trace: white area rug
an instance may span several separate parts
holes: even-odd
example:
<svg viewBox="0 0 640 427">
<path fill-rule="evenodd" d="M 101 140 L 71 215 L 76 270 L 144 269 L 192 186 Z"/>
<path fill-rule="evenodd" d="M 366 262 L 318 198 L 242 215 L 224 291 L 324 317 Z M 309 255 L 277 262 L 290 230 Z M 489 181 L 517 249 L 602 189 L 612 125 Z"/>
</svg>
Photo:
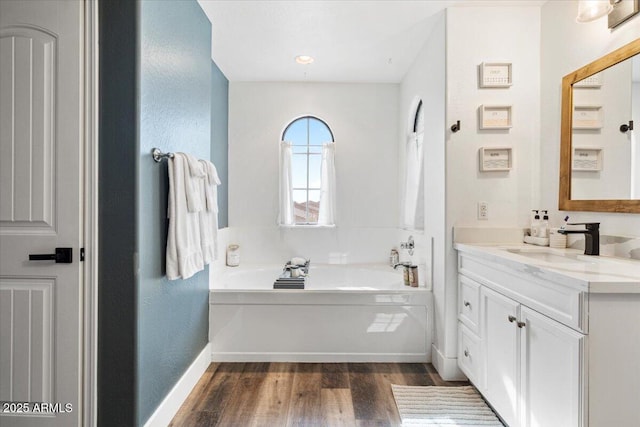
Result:
<svg viewBox="0 0 640 427">
<path fill-rule="evenodd" d="M 404 426 L 445 426 L 449 427 L 458 426 L 490 426 L 503 427 L 503 425 L 477 392 L 473 386 L 453 387 L 427 386 L 410 386 L 392 385 L 392 390 L 401 419 Z"/>
</svg>

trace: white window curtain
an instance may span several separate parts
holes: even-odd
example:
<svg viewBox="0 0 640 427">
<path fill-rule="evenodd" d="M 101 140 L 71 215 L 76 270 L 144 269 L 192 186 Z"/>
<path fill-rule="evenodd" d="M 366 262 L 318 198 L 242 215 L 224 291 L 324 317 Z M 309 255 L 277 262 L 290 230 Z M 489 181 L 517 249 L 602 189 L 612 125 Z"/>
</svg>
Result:
<svg viewBox="0 0 640 427">
<path fill-rule="evenodd" d="M 406 163 L 405 167 L 406 175 L 404 201 L 404 207 L 403 224 L 404 228 L 419 230 L 424 229 L 424 178 L 423 155 L 423 132 L 417 134 L 412 132 L 408 138 L 406 146 Z"/>
<path fill-rule="evenodd" d="M 331 142 L 322 144 L 321 173 L 320 204 L 319 208 L 318 225 L 329 226 L 335 225 L 335 199 L 336 195 L 335 168 L 335 143 Z"/>
<path fill-rule="evenodd" d="M 280 167 L 279 190 L 279 201 L 280 209 L 278 221 L 280 225 L 294 225 L 294 209 L 292 183 L 292 148 L 291 143 L 282 141 L 280 144 Z"/>
</svg>

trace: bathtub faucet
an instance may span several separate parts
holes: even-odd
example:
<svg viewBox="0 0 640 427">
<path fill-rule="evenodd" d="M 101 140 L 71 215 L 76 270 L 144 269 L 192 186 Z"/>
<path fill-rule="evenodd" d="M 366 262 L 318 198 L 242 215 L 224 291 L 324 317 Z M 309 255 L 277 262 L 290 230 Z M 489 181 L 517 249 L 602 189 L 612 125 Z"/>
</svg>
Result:
<svg viewBox="0 0 640 427">
<path fill-rule="evenodd" d="M 401 266 L 405 268 L 407 268 L 411 266 L 411 263 L 407 262 L 401 262 L 403 263 L 398 263 L 393 265 L 394 270 L 398 268 L 397 267 Z"/>
<path fill-rule="evenodd" d="M 403 249 L 407 249 L 409 254 L 409 255 L 413 255 L 414 248 L 415 246 L 414 241 L 412 236 L 409 236 L 408 241 L 406 242 L 401 242 L 400 246 L 402 250 Z"/>
</svg>

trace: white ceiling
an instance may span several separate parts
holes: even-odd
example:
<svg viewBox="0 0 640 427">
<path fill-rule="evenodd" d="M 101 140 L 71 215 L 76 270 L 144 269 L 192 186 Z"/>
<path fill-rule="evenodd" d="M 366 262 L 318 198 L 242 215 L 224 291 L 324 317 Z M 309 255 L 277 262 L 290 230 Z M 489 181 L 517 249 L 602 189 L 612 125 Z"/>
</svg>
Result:
<svg viewBox="0 0 640 427">
<path fill-rule="evenodd" d="M 198 0 L 212 23 L 212 57 L 230 81 L 320 81 L 343 82 L 400 82 L 432 30 L 435 14 L 450 6 L 501 6 L 540 5 L 546 1 L 421 0 L 408 1 L 402 0 L 377 1 L 367 0 L 342 1 L 338 0 L 299 1 L 261 0 Z M 293 59 L 298 55 L 312 55 L 316 61 L 309 65 L 298 65 Z"/>
</svg>

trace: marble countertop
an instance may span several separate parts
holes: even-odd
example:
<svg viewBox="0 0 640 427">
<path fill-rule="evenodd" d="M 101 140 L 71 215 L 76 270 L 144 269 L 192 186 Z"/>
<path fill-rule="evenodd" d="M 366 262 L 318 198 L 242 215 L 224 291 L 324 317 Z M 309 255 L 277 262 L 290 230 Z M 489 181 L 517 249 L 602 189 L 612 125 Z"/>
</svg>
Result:
<svg viewBox="0 0 640 427">
<path fill-rule="evenodd" d="M 531 274 L 539 278 L 574 286 L 595 293 L 640 293 L 640 261 L 622 258 L 601 256 L 586 256 L 581 250 L 573 249 L 556 249 L 525 244 L 481 244 L 455 243 L 454 248 L 461 252 L 472 254 L 479 258 L 506 266 L 525 274 Z"/>
</svg>

